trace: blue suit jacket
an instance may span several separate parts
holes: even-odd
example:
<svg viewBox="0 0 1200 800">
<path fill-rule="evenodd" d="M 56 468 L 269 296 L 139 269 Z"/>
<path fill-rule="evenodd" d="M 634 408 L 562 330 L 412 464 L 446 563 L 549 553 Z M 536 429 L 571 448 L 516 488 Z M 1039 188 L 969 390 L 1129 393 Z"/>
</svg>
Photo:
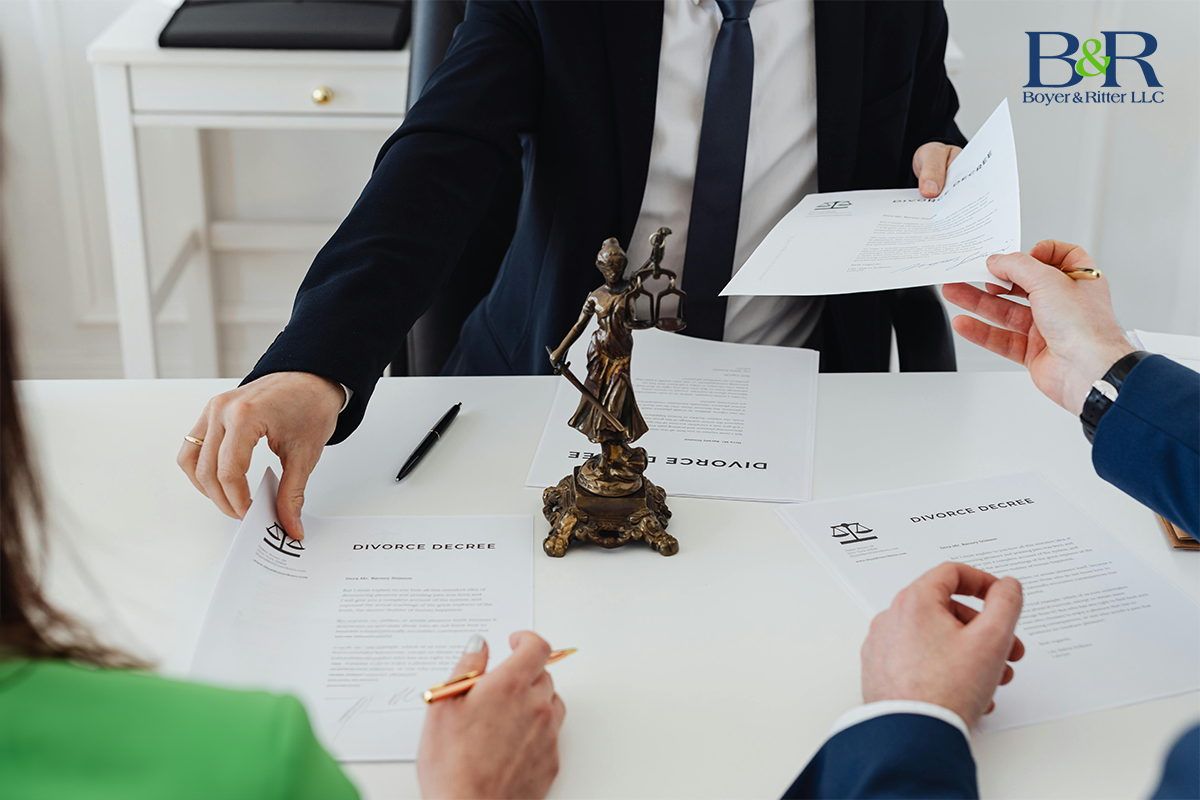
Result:
<svg viewBox="0 0 1200 800">
<path fill-rule="evenodd" d="M 1195 536 L 1200 525 L 1200 375 L 1157 354 L 1137 364 L 1120 390 L 1117 401 L 1102 418 L 1094 438 L 1093 463 L 1099 475 Z M 964 735 L 952 725 L 931 717 L 909 714 L 895 714 L 872 719 L 838 733 L 826 743 L 784 795 L 789 798 L 978 798 L 975 766 Z M 1169 754 L 1155 798 L 1200 798 L 1200 725 L 1185 733 Z"/>
<path fill-rule="evenodd" d="M 576 318 L 582 300 L 601 280 L 593 264 L 601 241 L 614 235 L 629 248 L 647 178 L 653 131 L 663 16 L 663 2 L 507 2 L 471 2 L 446 56 L 398 131 L 384 144 L 371 179 L 353 209 L 314 261 L 299 290 L 288 325 L 246 379 L 286 370 L 307 371 L 343 383 L 354 392 L 330 443 L 342 440 L 358 425 L 379 376 L 400 349 L 409 330 L 460 265 L 500 262 L 495 284 L 464 325 L 459 344 L 446 369 L 451 374 L 548 374 L 545 345 L 558 343 Z M 959 103 L 943 67 L 948 25 L 940 1 L 869 3 L 859 0 L 817 0 L 814 7 L 819 186 L 824 191 L 912 186 L 911 155 L 926 141 L 966 143 L 953 120 Z M 830 297 L 820 322 L 822 366 L 826 371 L 886 371 L 891 347 L 890 292 Z M 515 226 L 506 249 L 469 247 L 481 231 L 506 214 Z M 642 259 L 646 245 L 637 242 L 630 261 Z"/>
<path fill-rule="evenodd" d="M 975 765 L 966 739 L 956 727 L 936 718 L 914 714 L 892 714 L 871 719 L 840 732 L 828 740 L 785 794 L 784 798 L 979 798 Z M 1200 726 L 1195 726 L 1183 735 L 1173 747 L 1166 761 L 1154 800 L 1200 797 Z"/>
<path fill-rule="evenodd" d="M 1200 529 L 1200 375 L 1163 356 L 1153 355 L 1142 360 L 1131 372 L 1119 392 L 1117 401 L 1101 419 L 1094 438 L 1093 465 L 1100 476 L 1195 537 Z"/>
</svg>

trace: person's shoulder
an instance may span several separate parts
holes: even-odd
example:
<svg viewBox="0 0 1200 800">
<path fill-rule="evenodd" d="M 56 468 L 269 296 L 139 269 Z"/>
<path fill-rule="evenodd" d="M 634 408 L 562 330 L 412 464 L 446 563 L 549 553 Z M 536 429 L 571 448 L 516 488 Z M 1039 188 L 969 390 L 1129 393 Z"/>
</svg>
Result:
<svg viewBox="0 0 1200 800">
<path fill-rule="evenodd" d="M 265 798 L 287 796 L 296 764 L 315 751 L 326 757 L 316 742 L 302 705 L 293 697 L 258 691 L 239 691 L 186 682 L 133 671 L 97 668 L 57 661 L 32 661 L 7 666 L 9 688 L 0 692 L 0 708 L 7 723 L 0 738 L 6 746 L 0 749 L 22 753 L 22 765 L 6 764 L 30 782 L 30 787 L 57 790 L 69 797 L 72 787 L 112 781 L 110 788 L 127 797 L 150 796 L 169 789 L 176 796 L 253 796 Z M 55 764 L 70 764 L 67 770 L 41 770 Z"/>
<path fill-rule="evenodd" d="M 137 710 L 152 714 L 157 709 L 169 709 L 173 715 L 188 715 L 213 723 L 235 720 L 252 729 L 261 726 L 274 726 L 304 710 L 293 697 L 261 691 L 234 690 L 169 678 L 141 671 L 102 668 L 62 661 L 27 662 L 32 673 L 25 682 L 29 689 L 40 695 L 39 702 L 76 707 L 82 701 L 89 705 L 117 704 L 129 711 Z"/>
</svg>

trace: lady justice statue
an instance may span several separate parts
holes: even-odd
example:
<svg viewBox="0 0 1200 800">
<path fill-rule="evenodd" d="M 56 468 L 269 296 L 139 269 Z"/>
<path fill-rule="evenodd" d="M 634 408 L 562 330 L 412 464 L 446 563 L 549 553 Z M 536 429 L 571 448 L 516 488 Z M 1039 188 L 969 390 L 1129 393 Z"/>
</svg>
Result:
<svg viewBox="0 0 1200 800">
<path fill-rule="evenodd" d="M 649 430 L 636 402 L 631 378 L 632 330 L 653 327 L 676 332 L 685 326 L 686 295 L 676 286 L 676 274 L 660 267 L 669 228 L 661 228 L 650 237 L 651 254 L 647 262 L 626 281 L 627 257 L 615 238 L 606 239 L 595 261 L 606 283 L 588 296 L 577 321 L 555 351 L 547 347 L 554 373 L 565 376 L 581 393 L 581 401 L 569 424 L 598 446 L 599 451 L 543 495 L 544 514 L 552 529 L 542 545 L 549 556 L 562 557 L 573 539 L 589 541 L 607 548 L 621 547 L 632 539 L 643 540 L 666 557 L 679 551 L 677 540 L 665 532 L 671 514 L 665 502 L 665 492 L 643 476 L 648 457 L 644 448 L 629 446 Z M 566 353 L 582 334 L 593 316 L 598 323 L 587 350 L 587 378 L 582 384 L 569 369 Z M 644 280 L 668 279 L 668 287 L 654 295 L 643 286 Z M 664 302 L 673 302 L 678 303 L 678 311 L 667 317 Z M 648 310 L 644 317 L 637 313 L 644 305 Z"/>
</svg>

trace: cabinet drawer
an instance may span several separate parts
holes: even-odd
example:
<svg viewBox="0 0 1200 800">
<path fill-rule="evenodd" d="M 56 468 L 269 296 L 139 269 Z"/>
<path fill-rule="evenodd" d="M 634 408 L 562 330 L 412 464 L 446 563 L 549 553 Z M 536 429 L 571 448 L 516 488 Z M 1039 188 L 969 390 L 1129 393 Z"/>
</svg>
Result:
<svg viewBox="0 0 1200 800">
<path fill-rule="evenodd" d="M 180 112 L 322 114 L 404 114 L 407 84 L 407 69 L 328 67 L 245 67 L 132 65 L 129 69 L 133 110 L 139 112 Z M 313 99 L 314 90 L 322 87 L 331 91 L 331 97 L 323 105 Z"/>
</svg>

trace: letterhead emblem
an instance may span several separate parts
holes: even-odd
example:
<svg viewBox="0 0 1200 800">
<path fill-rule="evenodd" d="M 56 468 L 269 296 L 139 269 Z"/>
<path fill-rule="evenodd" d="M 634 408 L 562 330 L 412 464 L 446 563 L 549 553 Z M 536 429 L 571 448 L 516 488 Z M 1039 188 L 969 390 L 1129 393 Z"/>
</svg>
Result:
<svg viewBox="0 0 1200 800">
<path fill-rule="evenodd" d="M 276 550 L 286 555 L 294 557 L 299 557 L 304 548 L 301 542 L 288 536 L 281 526 L 277 522 L 265 529 L 268 535 L 263 541 Z"/>
<path fill-rule="evenodd" d="M 836 201 L 827 201 L 818 205 L 813 209 L 816 211 L 843 210 L 848 209 L 851 205 L 851 201 L 845 200 L 840 200 Z"/>
<path fill-rule="evenodd" d="M 832 533 L 832 537 L 840 540 L 838 543 L 842 545 L 878 539 L 873 535 L 865 535 L 873 533 L 872 529 L 866 527 L 857 522 L 849 523 L 844 522 L 837 525 L 831 526 Z"/>
</svg>

